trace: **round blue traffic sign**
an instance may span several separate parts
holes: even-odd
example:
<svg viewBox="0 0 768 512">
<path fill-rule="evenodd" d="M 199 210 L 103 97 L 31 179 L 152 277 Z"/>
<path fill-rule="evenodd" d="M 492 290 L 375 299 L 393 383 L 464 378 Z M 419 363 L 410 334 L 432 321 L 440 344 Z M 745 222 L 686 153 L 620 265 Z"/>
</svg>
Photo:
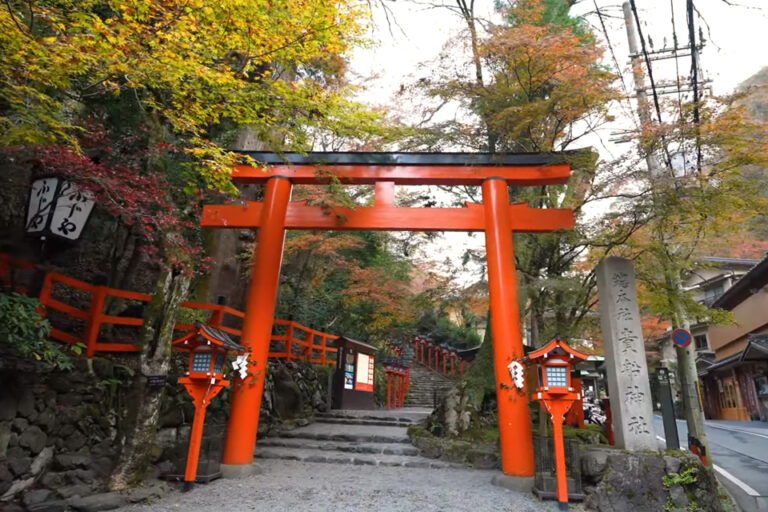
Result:
<svg viewBox="0 0 768 512">
<path fill-rule="evenodd" d="M 680 328 L 673 331 L 672 335 L 672 339 L 676 345 L 683 347 L 687 347 L 692 341 L 692 336 L 690 332 L 684 329 Z"/>
</svg>

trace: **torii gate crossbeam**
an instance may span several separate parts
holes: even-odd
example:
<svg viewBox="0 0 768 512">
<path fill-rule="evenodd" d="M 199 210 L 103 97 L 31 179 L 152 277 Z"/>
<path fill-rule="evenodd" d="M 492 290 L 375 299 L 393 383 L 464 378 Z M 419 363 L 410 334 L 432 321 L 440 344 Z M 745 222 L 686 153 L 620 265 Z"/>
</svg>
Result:
<svg viewBox="0 0 768 512">
<path fill-rule="evenodd" d="M 562 154 L 371 153 L 337 153 L 281 154 L 254 152 L 248 154 L 266 167 L 237 166 L 232 174 L 235 183 L 267 183 L 264 201 L 233 205 L 206 205 L 203 210 L 202 227 L 259 228 L 248 294 L 241 343 L 256 361 L 256 383 L 237 387 L 233 392 L 223 463 L 232 466 L 244 466 L 252 463 L 277 293 L 285 233 L 286 229 L 332 230 L 481 231 L 485 232 L 502 464 L 503 473 L 529 478 L 534 472 L 533 451 L 527 395 L 514 387 L 506 365 L 523 357 L 512 232 L 547 232 L 574 228 L 574 218 L 571 209 L 532 209 L 526 204 L 509 204 L 508 186 L 539 186 L 566 183 L 571 174 Z M 374 206 L 351 209 L 337 208 L 330 211 L 289 200 L 293 184 L 327 184 L 332 177 L 343 184 L 375 184 Z M 394 206 L 394 185 L 481 185 L 483 204 L 467 204 L 462 208 L 403 208 Z"/>
</svg>

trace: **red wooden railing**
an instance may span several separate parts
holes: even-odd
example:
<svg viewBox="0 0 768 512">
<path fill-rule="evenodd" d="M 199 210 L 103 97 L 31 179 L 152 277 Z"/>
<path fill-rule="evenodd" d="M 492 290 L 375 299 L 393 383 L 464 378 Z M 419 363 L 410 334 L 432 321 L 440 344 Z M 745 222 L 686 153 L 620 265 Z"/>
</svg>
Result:
<svg viewBox="0 0 768 512">
<path fill-rule="evenodd" d="M 51 326 L 50 337 L 54 340 L 69 344 L 83 343 L 87 357 L 92 357 L 99 352 L 138 352 L 141 347 L 137 344 L 102 339 L 100 333 L 102 326 L 111 325 L 140 327 L 144 320 L 140 317 L 108 315 L 104 311 L 105 302 L 111 297 L 146 303 L 151 301 L 151 295 L 143 293 L 98 286 L 54 272 L 46 272 L 38 299 L 48 316 L 52 310 L 83 323 L 82 333 L 65 331 L 65 322 Z M 311 329 L 296 322 L 276 319 L 273 326 L 276 331 L 285 329 L 285 333 L 276 333 L 272 336 L 269 357 L 306 361 L 319 364 L 335 364 L 337 348 L 327 346 L 328 340 L 335 340 L 337 336 Z M 224 324 L 242 323 L 245 313 L 224 305 L 186 301 L 181 304 L 183 308 L 211 312 L 207 324 L 222 330 L 236 337 L 241 337 L 241 330 Z M 33 271 L 39 268 L 34 264 L 0 253 L 0 281 L 20 293 L 27 293 L 27 288 L 14 279 L 16 270 Z M 67 287 L 67 296 L 79 294 L 87 296 L 88 307 L 82 309 L 54 297 L 57 285 Z M 186 334 L 193 329 L 193 324 L 178 322 L 174 328 Z M 225 322 L 226 314 L 239 320 Z"/>
<path fill-rule="evenodd" d="M 414 360 L 427 367 L 445 376 L 456 377 L 457 370 L 460 377 L 464 375 L 465 370 L 469 369 L 471 362 L 467 361 L 462 358 L 454 351 L 439 346 L 419 336 L 414 336 L 413 340 Z"/>
</svg>

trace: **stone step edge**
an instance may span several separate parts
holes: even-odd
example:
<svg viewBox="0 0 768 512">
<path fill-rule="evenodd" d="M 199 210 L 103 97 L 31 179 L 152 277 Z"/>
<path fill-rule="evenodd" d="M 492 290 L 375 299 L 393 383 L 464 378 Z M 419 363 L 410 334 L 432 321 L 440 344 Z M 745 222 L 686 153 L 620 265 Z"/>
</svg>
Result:
<svg viewBox="0 0 768 512">
<path fill-rule="evenodd" d="M 313 463 L 330 463 L 335 464 L 358 465 L 416 468 L 441 469 L 466 469 L 464 465 L 437 461 L 421 458 L 413 460 L 394 461 L 373 459 L 365 457 L 331 457 L 320 455 L 306 455 L 269 452 L 257 452 L 254 457 L 262 459 L 295 460 L 295 461 Z"/>
<path fill-rule="evenodd" d="M 350 425 L 377 426 L 408 427 L 417 424 L 411 421 L 405 422 L 379 421 L 375 420 L 360 420 L 352 418 L 317 417 L 315 419 L 315 423 Z"/>
<path fill-rule="evenodd" d="M 355 415 L 340 413 L 321 412 L 315 414 L 315 419 L 324 418 L 333 418 L 352 419 L 375 420 L 395 422 L 413 422 L 413 418 L 401 417 L 390 417 L 371 415 Z"/>
<path fill-rule="evenodd" d="M 291 431 L 277 432 L 273 435 L 268 436 L 265 438 L 275 438 L 279 437 L 293 439 L 308 439 L 330 441 L 358 442 L 371 443 L 410 444 L 410 440 L 405 436 L 391 436 L 372 434 L 338 434 L 316 433 L 311 433 Z"/>
<path fill-rule="evenodd" d="M 336 442 L 328 442 L 328 444 L 323 444 L 310 442 L 306 443 L 290 443 L 286 441 L 313 441 L 282 438 L 271 438 L 260 440 L 256 447 L 257 451 L 260 447 L 281 448 L 311 449 L 326 452 L 337 452 L 379 455 L 420 456 L 420 450 L 414 446 L 406 445 L 403 443 L 392 443 L 398 445 L 397 449 L 393 447 L 388 447 L 383 443 L 363 444 Z M 385 446 L 380 448 L 375 445 L 381 444 Z"/>
</svg>

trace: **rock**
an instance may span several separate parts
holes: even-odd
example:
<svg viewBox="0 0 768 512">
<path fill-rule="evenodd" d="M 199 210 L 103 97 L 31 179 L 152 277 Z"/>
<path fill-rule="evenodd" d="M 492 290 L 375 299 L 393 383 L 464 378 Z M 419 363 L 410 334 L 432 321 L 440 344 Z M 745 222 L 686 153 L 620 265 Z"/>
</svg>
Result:
<svg viewBox="0 0 768 512">
<path fill-rule="evenodd" d="M 13 475 L 7 468 L 5 464 L 0 464 L 0 495 L 4 494 L 11 486 L 13 482 Z"/>
<path fill-rule="evenodd" d="M 76 469 L 62 473 L 68 482 L 72 484 L 92 484 L 96 478 L 96 474 L 93 470 L 89 469 Z"/>
<path fill-rule="evenodd" d="M 76 496 L 86 496 L 90 494 L 92 489 L 91 485 L 87 484 L 74 484 L 76 485 L 71 485 L 57 488 L 57 492 L 63 498 L 67 499 Z"/>
<path fill-rule="evenodd" d="M 68 499 L 66 502 L 69 506 L 80 512 L 96 512 L 106 510 L 110 510 L 118 508 L 128 503 L 123 495 L 112 492 L 107 493 L 97 494 L 85 497 L 76 497 Z"/>
<path fill-rule="evenodd" d="M 12 428 L 15 432 L 22 433 L 29 427 L 29 423 L 26 419 L 19 417 L 13 419 L 11 424 Z"/>
<path fill-rule="evenodd" d="M 163 428 L 158 431 L 155 440 L 155 444 L 163 448 L 168 448 L 172 447 L 176 444 L 178 432 L 177 428 Z"/>
<path fill-rule="evenodd" d="M 100 457 L 93 460 L 92 461 L 90 466 L 99 476 L 103 477 L 107 477 L 111 474 L 116 462 L 112 459 L 107 457 Z"/>
<path fill-rule="evenodd" d="M 52 447 L 47 447 L 43 449 L 33 461 L 30 470 L 33 475 L 38 475 L 44 471 L 50 464 L 53 459 L 54 451 Z"/>
<path fill-rule="evenodd" d="M 133 491 L 127 495 L 127 500 L 132 503 L 155 500 L 161 497 L 165 491 L 164 487 L 157 485 L 140 488 Z"/>
<path fill-rule="evenodd" d="M 68 484 L 64 473 L 58 472 L 53 472 L 49 471 L 42 476 L 40 483 L 44 486 L 50 488 L 59 489 Z"/>
<path fill-rule="evenodd" d="M 24 457 L 20 458 L 12 458 L 7 460 L 7 465 L 11 472 L 17 477 L 21 477 L 25 475 L 29 470 L 31 466 L 32 459 L 28 457 Z"/>
<path fill-rule="evenodd" d="M 72 407 L 77 406 L 83 403 L 83 396 L 80 394 L 70 392 L 59 396 L 58 401 L 61 406 L 68 407 Z"/>
<path fill-rule="evenodd" d="M 80 449 L 86 444 L 87 440 L 85 436 L 78 430 L 76 430 L 64 441 L 64 447 L 69 451 L 74 452 Z"/>
<path fill-rule="evenodd" d="M 52 374 L 47 383 L 49 387 L 57 392 L 62 393 L 66 393 L 70 391 L 72 387 L 71 382 L 65 375 L 60 373 Z"/>
<path fill-rule="evenodd" d="M 59 469 L 65 469 L 63 470 L 78 468 L 87 468 L 91 461 L 90 457 L 84 455 L 70 454 L 60 454 L 55 457 L 55 466 Z"/>
<path fill-rule="evenodd" d="M 161 414 L 158 427 L 159 426 L 161 429 L 171 427 L 178 427 L 184 423 L 184 413 L 182 407 L 175 406 Z"/>
<path fill-rule="evenodd" d="M 112 362 L 108 359 L 102 358 L 92 358 L 92 368 L 95 375 L 102 379 L 106 379 L 114 377 L 114 366 Z"/>
<path fill-rule="evenodd" d="M 20 446 L 28 448 L 33 454 L 37 454 L 46 446 L 47 436 L 38 426 L 31 426 L 22 432 L 19 438 L 19 442 Z"/>
<path fill-rule="evenodd" d="M 296 383 L 288 377 L 286 380 L 280 380 L 275 383 L 275 399 L 274 404 L 275 408 L 275 412 L 279 418 L 293 418 L 303 407 L 303 397 Z"/>
<path fill-rule="evenodd" d="M 663 458 L 665 462 L 665 470 L 667 474 L 675 473 L 679 473 L 682 461 L 676 457 L 665 455 Z"/>
<path fill-rule="evenodd" d="M 11 435 L 10 425 L 3 423 L 5 424 L 0 424 L 0 460 L 6 457 L 7 452 L 10 441 Z"/>
<path fill-rule="evenodd" d="M 26 449 L 19 446 L 12 446 L 7 449 L 6 458 L 17 458 L 26 457 L 30 455 L 30 451 Z"/>
<path fill-rule="evenodd" d="M 17 494 L 33 485 L 36 480 L 32 477 L 24 480 L 15 480 L 12 484 L 0 498 L 0 501 L 5 501 L 13 497 Z"/>
<path fill-rule="evenodd" d="M 27 512 L 65 512 L 67 509 L 67 505 L 65 501 L 61 500 L 52 500 L 28 507 L 27 508 Z"/>
<path fill-rule="evenodd" d="M 466 462 L 476 469 L 495 469 L 500 466 L 500 461 L 497 451 L 492 452 L 487 450 L 471 449 L 466 453 Z"/>
<path fill-rule="evenodd" d="M 582 454 L 581 459 L 582 476 L 586 478 L 590 482 L 595 483 L 600 480 L 602 474 L 606 467 L 608 452 L 603 450 L 589 450 Z"/>
<path fill-rule="evenodd" d="M 34 396 L 31 389 L 27 387 L 23 387 L 18 398 L 17 413 L 23 417 L 28 418 L 34 414 L 36 414 L 35 407 L 35 401 Z"/>
<path fill-rule="evenodd" d="M 49 409 L 47 409 L 40 412 L 36 420 L 36 423 L 45 429 L 46 432 L 50 433 L 56 422 L 56 417 L 54 412 Z"/>
<path fill-rule="evenodd" d="M 71 435 L 75 432 L 76 429 L 74 425 L 70 424 L 66 424 L 60 427 L 57 432 L 57 436 L 60 438 L 65 438 Z"/>
<path fill-rule="evenodd" d="M 11 502 L 12 503 L 7 503 L 3 504 L 2 508 L 2 512 L 25 512 L 25 509 L 20 504 Z"/>
<path fill-rule="evenodd" d="M 686 509 L 688 505 L 689 501 L 685 492 L 685 491 L 681 485 L 672 485 L 669 490 L 669 496 L 672 503 L 675 507 L 682 509 Z"/>
<path fill-rule="evenodd" d="M 23 504 L 28 508 L 31 506 L 39 504 L 49 500 L 53 495 L 53 491 L 46 489 L 40 489 L 25 493 L 22 499 Z"/>
<path fill-rule="evenodd" d="M 665 473 L 665 462 L 660 456 L 653 454 L 618 452 L 607 456 L 605 470 L 600 481 L 589 496 L 587 502 L 587 507 L 599 511 L 612 511 L 617 510 L 639 512 L 656 512 L 664 510 L 666 503 L 666 491 L 663 486 L 662 479 Z"/>
<path fill-rule="evenodd" d="M 2 386 L 3 389 L 0 393 L 0 421 L 9 421 L 15 419 L 17 412 L 17 400 L 8 387 Z"/>
</svg>

